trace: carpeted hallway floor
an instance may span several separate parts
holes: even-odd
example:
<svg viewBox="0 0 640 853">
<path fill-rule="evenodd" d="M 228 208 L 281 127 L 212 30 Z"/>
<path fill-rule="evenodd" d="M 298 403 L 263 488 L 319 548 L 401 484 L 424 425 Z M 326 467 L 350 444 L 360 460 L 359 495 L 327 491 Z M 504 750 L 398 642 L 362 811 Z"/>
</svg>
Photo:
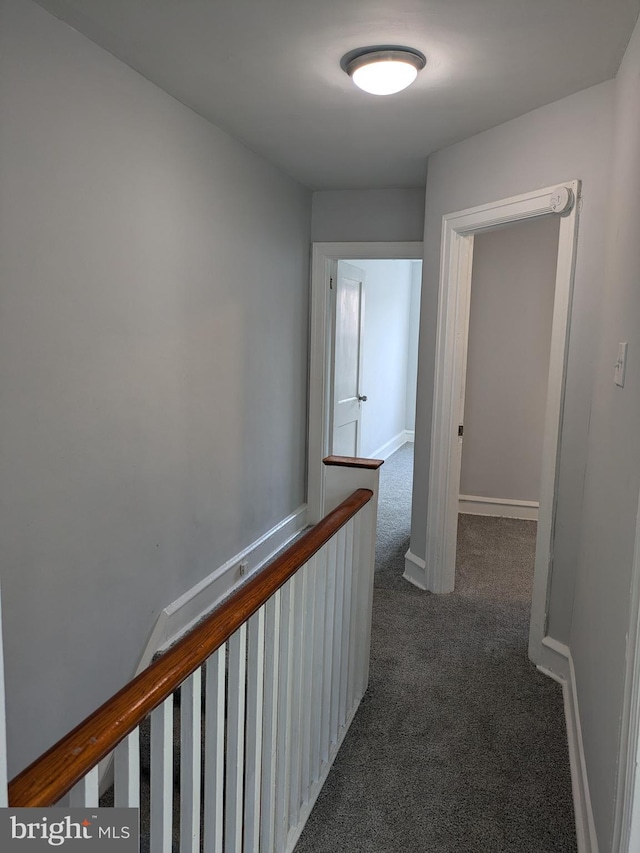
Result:
<svg viewBox="0 0 640 853">
<path fill-rule="evenodd" d="M 457 590 L 449 596 L 432 596 L 403 581 L 404 554 L 408 547 L 412 445 L 405 445 L 382 467 L 370 686 L 296 849 L 296 853 L 455 853 L 573 853 L 576 843 L 561 687 L 539 673 L 526 657 L 535 536 L 535 522 L 463 516 L 459 517 Z"/>
</svg>

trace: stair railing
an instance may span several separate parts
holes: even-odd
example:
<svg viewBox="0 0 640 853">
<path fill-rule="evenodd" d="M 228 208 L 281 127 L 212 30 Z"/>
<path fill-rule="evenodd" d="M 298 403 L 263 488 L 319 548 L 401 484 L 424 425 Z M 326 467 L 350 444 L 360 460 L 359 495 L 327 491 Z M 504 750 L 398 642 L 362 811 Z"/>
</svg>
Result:
<svg viewBox="0 0 640 853">
<path fill-rule="evenodd" d="M 294 847 L 367 686 L 368 679 L 379 462 L 329 457 L 325 462 L 325 508 L 331 511 L 261 572 L 245 584 L 170 649 L 9 783 L 10 807 L 43 807 L 55 805 L 69 792 L 71 806 L 100 806 L 98 762 L 114 753 L 114 806 L 141 807 L 140 727 L 150 718 L 150 768 L 146 798 L 148 812 L 142 823 L 143 847 L 154 853 L 171 853 L 177 835 L 182 853 L 199 853 L 200 849 L 230 853 L 285 853 Z M 179 792 L 174 787 L 174 693 L 179 688 Z M 349 488 L 359 480 L 371 488 Z"/>
</svg>

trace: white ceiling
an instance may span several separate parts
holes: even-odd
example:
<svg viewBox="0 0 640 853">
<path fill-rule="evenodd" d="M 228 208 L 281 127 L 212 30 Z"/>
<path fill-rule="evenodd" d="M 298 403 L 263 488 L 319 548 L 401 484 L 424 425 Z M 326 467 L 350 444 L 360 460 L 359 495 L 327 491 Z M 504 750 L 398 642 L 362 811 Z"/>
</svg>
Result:
<svg viewBox="0 0 640 853">
<path fill-rule="evenodd" d="M 419 186 L 424 183 L 428 153 L 615 75 L 640 7 L 640 0 L 225 0 L 37 0 L 44 6 L 185 104 L 230 133 L 312 189 Z M 342 55 L 356 47 L 380 44 L 403 44 L 422 50 L 428 61 L 415 84 L 403 93 L 382 98 L 361 93 L 339 67 Z"/>
</svg>

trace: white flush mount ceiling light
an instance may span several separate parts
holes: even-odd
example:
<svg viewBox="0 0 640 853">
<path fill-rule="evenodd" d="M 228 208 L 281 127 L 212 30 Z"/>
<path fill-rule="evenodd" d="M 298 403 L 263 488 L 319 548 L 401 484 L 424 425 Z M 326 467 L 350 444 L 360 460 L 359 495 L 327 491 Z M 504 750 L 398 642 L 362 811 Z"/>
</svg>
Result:
<svg viewBox="0 0 640 853">
<path fill-rule="evenodd" d="M 408 87 L 416 78 L 418 73 L 426 64 L 426 59 L 422 53 L 411 48 L 392 46 L 382 46 L 359 49 L 351 52 L 342 59 L 341 66 L 358 87 L 371 94 L 382 95 L 394 94 Z"/>
</svg>

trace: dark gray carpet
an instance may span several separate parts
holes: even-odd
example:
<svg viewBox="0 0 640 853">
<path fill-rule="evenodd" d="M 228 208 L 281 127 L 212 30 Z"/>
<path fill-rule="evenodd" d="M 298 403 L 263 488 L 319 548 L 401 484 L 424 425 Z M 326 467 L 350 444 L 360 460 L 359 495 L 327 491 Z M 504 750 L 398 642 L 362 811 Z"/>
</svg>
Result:
<svg viewBox="0 0 640 853">
<path fill-rule="evenodd" d="M 401 579 L 409 537 L 410 484 L 412 447 L 408 444 L 382 467 L 370 686 L 300 840 L 295 853 L 398 853 L 477 853 L 570 853 L 577 850 L 561 687 L 538 672 L 526 657 L 535 541 L 535 522 L 462 516 L 459 523 L 457 589 L 452 595 L 436 596 L 419 591 Z"/>
</svg>

